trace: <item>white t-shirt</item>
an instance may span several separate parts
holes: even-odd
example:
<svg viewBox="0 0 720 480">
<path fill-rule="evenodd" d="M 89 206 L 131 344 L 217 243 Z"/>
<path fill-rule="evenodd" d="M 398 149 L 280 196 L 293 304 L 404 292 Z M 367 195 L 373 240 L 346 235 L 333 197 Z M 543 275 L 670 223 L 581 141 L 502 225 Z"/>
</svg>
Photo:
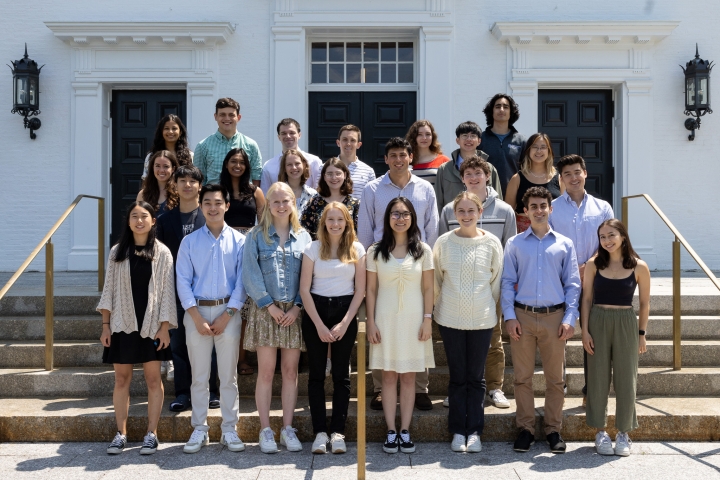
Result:
<svg viewBox="0 0 720 480">
<path fill-rule="evenodd" d="M 343 263 L 338 259 L 320 260 L 320 241 L 314 241 L 306 247 L 304 253 L 308 258 L 314 262 L 313 277 L 311 289 L 312 294 L 328 297 L 333 297 L 351 295 L 355 293 L 355 270 L 356 263 Z M 357 253 L 358 259 L 362 258 L 366 253 L 364 247 L 358 242 L 354 242 L 353 245 Z"/>
</svg>

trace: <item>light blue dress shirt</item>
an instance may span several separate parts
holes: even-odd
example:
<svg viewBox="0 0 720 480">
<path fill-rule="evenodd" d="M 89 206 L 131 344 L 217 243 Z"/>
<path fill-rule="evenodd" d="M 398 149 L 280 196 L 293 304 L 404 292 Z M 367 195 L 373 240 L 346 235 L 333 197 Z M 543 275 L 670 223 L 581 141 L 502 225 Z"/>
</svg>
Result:
<svg viewBox="0 0 720 480">
<path fill-rule="evenodd" d="M 197 305 L 196 299 L 213 300 L 229 297 L 228 308 L 240 309 L 246 299 L 246 294 L 242 283 L 243 255 L 245 236 L 225 224 L 218 238 L 214 237 L 206 225 L 183 238 L 178 252 L 176 266 L 178 295 L 182 305 L 185 310 Z"/>
<path fill-rule="evenodd" d="M 572 240 L 550 229 L 548 233 L 540 240 L 529 227 L 525 232 L 518 234 L 507 241 L 504 254 L 504 267 L 501 282 L 501 304 L 505 321 L 515 319 L 514 301 L 533 307 L 547 307 L 565 303 L 566 307 L 562 323 L 574 326 L 579 315 L 578 304 L 580 293 L 580 280 L 578 266 Z M 515 284 L 519 285 L 516 293 Z"/>
<path fill-rule="evenodd" d="M 569 238 L 573 243 L 577 257 L 578 266 L 584 264 L 597 252 L 599 245 L 597 230 L 600 224 L 606 220 L 614 218 L 613 210 L 609 203 L 586 193 L 579 207 L 567 192 L 552 201 L 553 210 L 549 218 L 549 222 L 553 230 Z"/>
</svg>

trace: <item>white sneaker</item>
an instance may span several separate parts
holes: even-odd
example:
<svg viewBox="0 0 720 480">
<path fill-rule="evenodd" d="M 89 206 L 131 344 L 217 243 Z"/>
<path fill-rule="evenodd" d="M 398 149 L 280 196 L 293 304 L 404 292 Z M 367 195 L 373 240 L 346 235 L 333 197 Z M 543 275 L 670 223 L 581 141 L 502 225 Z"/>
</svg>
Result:
<svg viewBox="0 0 720 480">
<path fill-rule="evenodd" d="M 596 434 L 595 440 L 595 444 L 596 450 L 599 455 L 606 455 L 610 456 L 615 455 L 611 440 L 609 436 L 605 431 L 601 431 Z"/>
<path fill-rule="evenodd" d="M 167 371 L 167 361 L 163 361 L 161 362 L 160 371 L 161 375 L 165 375 Z"/>
<path fill-rule="evenodd" d="M 449 401 L 449 397 L 446 397 L 443 401 L 443 407 L 449 408 L 450 404 Z"/>
<path fill-rule="evenodd" d="M 475 433 L 468 436 L 467 441 L 466 447 L 468 452 L 473 453 L 477 453 L 481 452 L 482 448 L 481 440 L 479 435 Z"/>
<path fill-rule="evenodd" d="M 509 408 L 510 404 L 501 389 L 497 389 L 490 392 L 488 392 L 488 396 L 491 402 L 495 407 L 500 408 Z"/>
<path fill-rule="evenodd" d="M 226 432 L 221 435 L 220 442 L 221 445 L 226 445 L 229 451 L 234 452 L 240 452 L 245 450 L 245 445 L 242 441 L 235 430 L 234 431 Z"/>
<path fill-rule="evenodd" d="M 201 430 L 195 429 L 187 443 L 185 445 L 183 449 L 184 453 L 195 453 L 199 451 L 203 446 L 209 444 L 209 438 L 207 432 Z"/>
<path fill-rule="evenodd" d="M 328 437 L 325 432 L 321 432 L 317 434 L 315 439 L 312 445 L 312 453 L 319 454 L 325 454 L 327 451 Z"/>
<path fill-rule="evenodd" d="M 167 370 L 166 376 L 167 380 L 172 381 L 174 380 L 174 371 L 175 373 L 174 365 L 172 361 L 168 361 L 167 363 L 167 367 L 166 372 Z"/>
<path fill-rule="evenodd" d="M 615 455 L 620 456 L 626 457 L 630 455 L 630 451 L 632 446 L 632 442 L 629 438 L 628 434 L 626 433 L 619 432 L 616 437 L 616 442 L 614 451 Z"/>
<path fill-rule="evenodd" d="M 346 453 L 347 449 L 346 450 L 346 445 L 344 439 L 344 435 L 337 433 L 332 433 L 330 438 L 331 450 L 332 454 Z"/>
<path fill-rule="evenodd" d="M 142 447 L 139 452 L 142 455 L 148 455 L 153 454 L 156 452 L 159 445 L 159 442 L 156 435 L 152 432 L 148 432 L 144 438 Z"/>
<path fill-rule="evenodd" d="M 327 358 L 326 364 L 325 375 L 327 377 L 329 377 L 331 375 L 332 367 L 332 363 L 330 358 Z"/>
<path fill-rule="evenodd" d="M 260 431 L 259 438 L 259 445 L 262 452 L 267 454 L 274 453 L 278 453 L 278 448 L 274 438 L 274 433 L 270 427 L 267 427 Z"/>
<path fill-rule="evenodd" d="M 466 439 L 464 435 L 458 434 L 454 434 L 453 439 L 451 443 L 451 450 L 455 452 L 467 452 L 466 443 Z"/>
<path fill-rule="evenodd" d="M 285 446 L 288 451 L 295 452 L 302 450 L 302 445 L 295 433 L 297 430 L 288 425 L 281 430 L 280 437 L 280 445 Z"/>
</svg>

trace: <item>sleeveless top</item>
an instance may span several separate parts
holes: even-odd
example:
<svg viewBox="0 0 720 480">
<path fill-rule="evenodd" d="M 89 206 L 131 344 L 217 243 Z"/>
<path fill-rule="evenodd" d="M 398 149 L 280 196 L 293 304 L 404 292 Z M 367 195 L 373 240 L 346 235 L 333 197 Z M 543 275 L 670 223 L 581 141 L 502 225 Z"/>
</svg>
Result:
<svg viewBox="0 0 720 480">
<path fill-rule="evenodd" d="M 228 210 L 225 214 L 225 221 L 229 227 L 251 227 L 255 225 L 257 210 L 254 193 L 239 199 L 231 198 L 230 202 L 230 206 Z"/>
<path fill-rule="evenodd" d="M 519 171 L 518 173 L 520 181 L 516 197 L 516 207 L 515 209 L 516 213 L 524 214 L 524 205 L 522 201 L 524 194 L 532 187 L 543 187 L 549 190 L 553 199 L 560 197 L 561 195 L 559 180 L 559 176 L 557 173 L 547 184 L 536 184 L 531 182 Z"/>
<path fill-rule="evenodd" d="M 627 277 L 623 279 L 612 279 L 604 277 L 597 271 L 595 276 L 593 288 L 594 292 L 594 304 L 625 306 L 632 306 L 632 300 L 637 284 L 634 268 L 633 272 Z"/>
</svg>

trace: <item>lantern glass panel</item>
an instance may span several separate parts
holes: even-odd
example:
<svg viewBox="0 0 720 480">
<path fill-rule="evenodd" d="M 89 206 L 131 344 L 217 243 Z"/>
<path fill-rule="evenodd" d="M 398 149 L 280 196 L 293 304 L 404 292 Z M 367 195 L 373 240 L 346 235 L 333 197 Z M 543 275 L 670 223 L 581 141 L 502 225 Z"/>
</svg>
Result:
<svg viewBox="0 0 720 480">
<path fill-rule="evenodd" d="M 695 105 L 695 85 L 694 78 L 686 78 L 686 104 L 688 109 L 694 109 Z"/>
<path fill-rule="evenodd" d="M 28 103 L 28 94 L 27 77 L 16 77 L 15 94 L 15 105 L 24 105 Z"/>
<path fill-rule="evenodd" d="M 37 79 L 33 78 L 29 78 L 29 102 L 32 107 L 38 107 L 38 96 L 37 83 Z"/>
<path fill-rule="evenodd" d="M 705 106 L 709 103 L 708 100 L 708 79 L 706 78 L 699 79 L 698 100 L 698 104 Z"/>
</svg>

